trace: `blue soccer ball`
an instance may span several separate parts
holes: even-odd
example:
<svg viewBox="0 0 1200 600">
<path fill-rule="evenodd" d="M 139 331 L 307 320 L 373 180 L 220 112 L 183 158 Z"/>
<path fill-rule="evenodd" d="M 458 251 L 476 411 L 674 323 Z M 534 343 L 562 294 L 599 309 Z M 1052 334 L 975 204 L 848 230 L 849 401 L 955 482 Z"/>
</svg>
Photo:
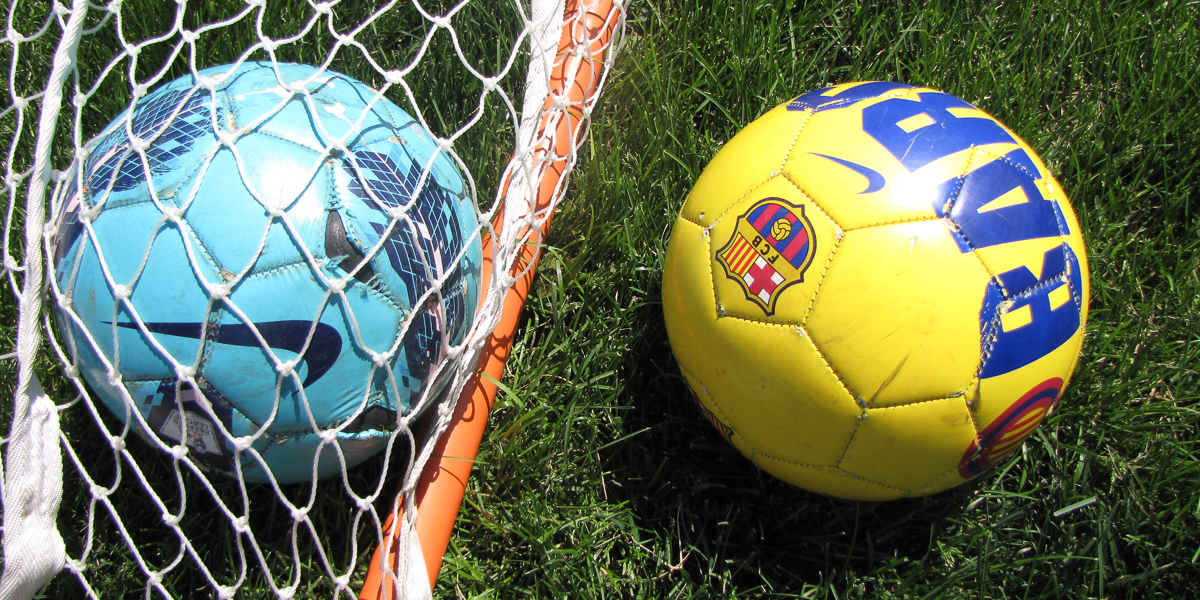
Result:
<svg viewBox="0 0 1200 600">
<path fill-rule="evenodd" d="M 165 84 L 136 102 L 131 118 L 121 115 L 85 148 L 69 178 L 51 250 L 60 335 L 80 374 L 98 398 L 118 417 L 160 447 L 185 454 L 204 470 L 240 475 L 247 481 L 296 482 L 329 475 L 362 462 L 384 448 L 402 416 L 410 414 L 422 393 L 443 383 L 445 357 L 464 340 L 479 300 L 481 255 L 478 213 L 469 189 L 454 160 L 418 121 L 362 83 L 345 75 L 297 64 L 246 63 L 212 68 Z"/>
</svg>

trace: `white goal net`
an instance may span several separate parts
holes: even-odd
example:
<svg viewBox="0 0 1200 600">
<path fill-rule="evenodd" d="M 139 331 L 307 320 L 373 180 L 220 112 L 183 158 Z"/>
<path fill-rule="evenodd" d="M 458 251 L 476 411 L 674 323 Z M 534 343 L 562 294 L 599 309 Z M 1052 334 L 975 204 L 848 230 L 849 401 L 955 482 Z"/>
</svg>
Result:
<svg viewBox="0 0 1200 600">
<path fill-rule="evenodd" d="M 451 422 L 462 390 L 475 377 L 512 288 L 527 271 L 566 184 L 624 30 L 623 0 L 329 0 L 110 0 L 10 0 L 0 53 L 6 60 L 0 134 L 6 142 L 0 352 L 2 419 L 3 571 L 0 598 L 65 597 L 431 597 L 413 493 Z M 363 589 L 369 567 L 382 572 L 372 589 Z"/>
</svg>

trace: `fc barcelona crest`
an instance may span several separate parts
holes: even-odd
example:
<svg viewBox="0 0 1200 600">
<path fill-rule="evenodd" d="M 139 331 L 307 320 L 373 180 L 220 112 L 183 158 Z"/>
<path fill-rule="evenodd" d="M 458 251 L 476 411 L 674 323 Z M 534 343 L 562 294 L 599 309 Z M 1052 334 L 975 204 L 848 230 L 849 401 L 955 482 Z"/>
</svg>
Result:
<svg viewBox="0 0 1200 600">
<path fill-rule="evenodd" d="M 745 213 L 738 217 L 735 231 L 729 240 L 717 253 L 717 259 L 725 270 L 726 276 L 740 284 L 749 300 L 753 301 L 769 315 L 774 315 L 777 299 L 782 291 L 792 284 L 801 282 L 815 255 L 816 243 L 813 227 L 804 214 L 804 206 L 792 204 L 780 198 L 771 197 L 757 202 Z"/>
</svg>

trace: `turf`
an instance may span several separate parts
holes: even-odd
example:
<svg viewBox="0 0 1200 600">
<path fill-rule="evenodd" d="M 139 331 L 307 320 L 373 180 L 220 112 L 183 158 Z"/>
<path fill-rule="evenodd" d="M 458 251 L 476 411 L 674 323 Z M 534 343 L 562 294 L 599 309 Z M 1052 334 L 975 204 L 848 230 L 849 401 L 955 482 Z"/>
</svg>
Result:
<svg viewBox="0 0 1200 600">
<path fill-rule="evenodd" d="M 633 2 L 625 46 L 548 247 L 436 593 L 438 597 L 638 598 L 1200 598 L 1200 465 L 1197 461 L 1200 339 L 1200 80 L 1200 4 L 1183 2 L 1069 2 L 1037 0 L 1021 3 Z M 669 228 L 695 178 L 725 141 L 763 112 L 809 89 L 862 79 L 896 80 L 944 89 L 996 115 L 1040 152 L 1071 197 L 1088 242 L 1093 294 L 1083 357 L 1059 409 L 1017 453 L 977 480 L 936 496 L 885 503 L 846 502 L 804 492 L 760 473 L 716 433 L 696 408 L 670 353 L 662 320 L 659 284 Z M 106 597 L 120 597 L 140 587 L 116 545 L 100 552 Z M 438 126 L 461 123 L 457 92 L 444 76 L 428 84 L 446 112 Z M 486 139 L 471 165 L 483 188 L 497 181 L 486 169 L 507 151 Z M 72 579 L 59 576 L 45 592 L 47 598 L 79 595 Z M 501 38 L 480 16 L 477 56 L 496 55 L 484 41 Z M 403 62 L 407 46 L 374 41 L 371 48 Z M 79 514 L 61 516 L 69 540 L 78 538 Z M 403 38 L 404 22 L 362 35 Z M 330 595 L 320 582 L 303 587 L 300 595 Z M 214 43 L 206 60 L 223 60 L 230 49 Z M 5 339 L 10 345 L 11 299 L 5 298 Z M 315 561 L 301 568 L 306 581 L 321 577 Z M 250 580 L 247 597 L 266 596 L 259 580 Z M 5 390 L 11 389 L 12 361 L 2 361 Z M 199 580 L 184 577 L 176 589 L 197 590 Z M 29 77 L 35 85 L 47 61 L 43 56 Z M 163 22 L 145 14 L 146 36 Z M 285 13 L 272 26 L 295 26 Z M 350 56 L 337 67 L 354 73 Z"/>
<path fill-rule="evenodd" d="M 464 509 L 442 585 L 445 596 L 629 597 L 984 598 L 1178 598 L 1200 596 L 1197 524 L 1200 478 L 1196 457 L 1200 299 L 1197 152 L 1198 5 L 1175 3 L 733 3 L 634 3 L 630 37 L 593 138 L 592 154 L 551 242 L 560 249 L 543 267 L 509 385 L 514 392 L 496 414 L 471 504 Z M 945 89 L 989 111 L 1013 128 L 1047 160 L 1072 198 L 1088 239 L 1094 293 L 1084 356 L 1060 409 L 1015 456 L 976 481 L 934 497 L 878 504 L 839 501 L 801 491 L 762 475 L 718 436 L 694 407 L 665 340 L 658 287 L 670 224 L 705 162 L 740 128 L 789 97 L 824 85 L 866 79 L 896 80 Z"/>
</svg>

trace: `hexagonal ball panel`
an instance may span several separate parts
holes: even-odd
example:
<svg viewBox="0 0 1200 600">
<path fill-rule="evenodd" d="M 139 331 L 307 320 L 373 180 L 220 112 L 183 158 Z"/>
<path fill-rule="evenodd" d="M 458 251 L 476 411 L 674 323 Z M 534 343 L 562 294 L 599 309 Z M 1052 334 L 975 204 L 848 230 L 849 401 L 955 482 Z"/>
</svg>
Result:
<svg viewBox="0 0 1200 600">
<path fill-rule="evenodd" d="M 947 222 L 933 220 L 847 231 L 820 288 L 807 327 L 816 344 L 851 391 L 868 407 L 889 406 L 960 394 L 974 378 L 980 362 L 980 312 L 990 276 L 973 253 L 964 251 Z"/>
</svg>

